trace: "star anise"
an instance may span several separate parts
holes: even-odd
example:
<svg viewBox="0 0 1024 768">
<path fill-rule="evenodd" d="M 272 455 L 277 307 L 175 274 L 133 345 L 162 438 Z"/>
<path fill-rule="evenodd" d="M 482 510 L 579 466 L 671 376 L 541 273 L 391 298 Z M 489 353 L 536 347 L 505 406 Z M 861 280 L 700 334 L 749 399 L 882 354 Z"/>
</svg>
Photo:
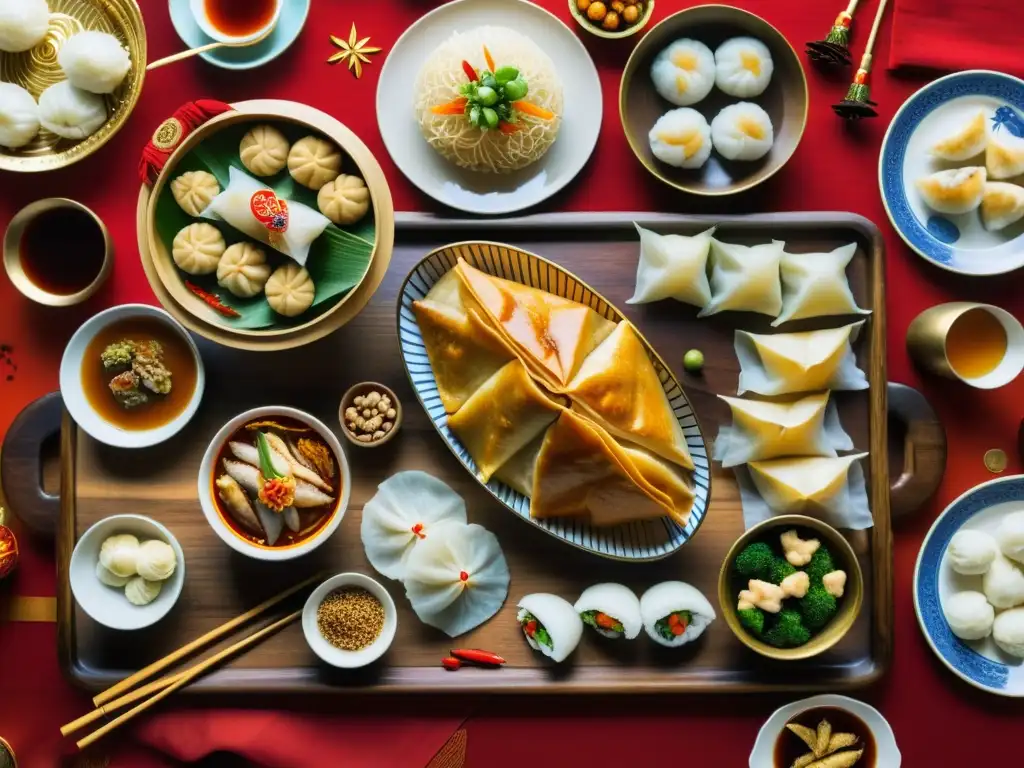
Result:
<svg viewBox="0 0 1024 768">
<path fill-rule="evenodd" d="M 339 62 L 346 62 L 348 67 L 354 74 L 356 78 L 360 78 L 363 70 L 363 64 L 370 64 L 369 56 L 381 52 L 383 48 L 366 46 L 370 39 L 369 35 L 359 40 L 355 24 L 353 22 L 348 41 L 330 34 L 331 42 L 342 50 L 330 56 L 326 63 L 333 64 Z"/>
</svg>

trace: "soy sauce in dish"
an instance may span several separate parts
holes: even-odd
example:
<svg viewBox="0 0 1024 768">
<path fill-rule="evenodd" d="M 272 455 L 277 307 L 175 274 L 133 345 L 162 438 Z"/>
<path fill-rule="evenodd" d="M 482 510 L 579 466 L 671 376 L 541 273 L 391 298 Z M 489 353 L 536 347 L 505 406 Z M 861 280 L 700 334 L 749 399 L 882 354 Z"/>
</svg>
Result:
<svg viewBox="0 0 1024 768">
<path fill-rule="evenodd" d="M 271 21 L 276 10 L 278 0 L 205 0 L 205 10 L 210 23 L 223 34 L 234 37 L 245 37 L 256 33 L 265 28 Z"/>
<path fill-rule="evenodd" d="M 106 244 L 102 230 L 88 213 L 72 207 L 59 207 L 42 212 L 26 225 L 19 244 L 19 253 L 21 265 L 27 279 L 39 289 L 53 295 L 70 296 L 86 289 L 97 277 L 102 269 L 106 251 Z"/>
<path fill-rule="evenodd" d="M 853 768 L 877 768 L 877 748 L 871 730 L 860 718 L 848 711 L 837 707 L 820 707 L 803 711 L 789 720 L 787 724 L 796 723 L 815 730 L 822 720 L 826 720 L 832 725 L 832 733 L 853 733 L 859 738 L 857 749 L 864 748 L 864 752 Z M 790 768 L 797 759 L 809 752 L 807 745 L 787 728 L 783 728 L 776 741 L 774 752 L 773 768 Z"/>
</svg>

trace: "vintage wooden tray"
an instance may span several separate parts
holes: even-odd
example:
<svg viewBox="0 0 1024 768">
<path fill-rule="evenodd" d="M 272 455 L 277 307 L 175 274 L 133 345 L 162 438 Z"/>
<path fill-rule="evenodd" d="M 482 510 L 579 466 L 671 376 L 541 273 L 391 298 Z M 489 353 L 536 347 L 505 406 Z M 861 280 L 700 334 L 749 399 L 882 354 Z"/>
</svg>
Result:
<svg viewBox="0 0 1024 768">
<path fill-rule="evenodd" d="M 393 264 L 372 301 L 343 331 L 304 349 L 263 355 L 201 344 L 209 380 L 208 395 L 191 425 L 165 445 L 142 451 L 117 451 L 98 444 L 64 418 L 62 438 L 62 505 L 59 529 L 59 642 L 61 663 L 69 678 L 87 689 L 99 690 L 318 569 L 371 572 L 359 539 L 360 511 L 381 480 L 401 469 L 419 468 L 442 478 L 466 498 L 471 518 L 499 536 L 512 573 L 509 601 L 495 618 L 456 642 L 460 646 L 492 649 L 509 659 L 507 669 L 445 672 L 438 663 L 454 642 L 415 619 L 398 583 L 385 581 L 400 609 L 398 634 L 383 665 L 353 674 L 319 667 L 295 625 L 195 685 L 187 692 L 316 693 L 389 692 L 621 693 L 703 691 L 847 690 L 872 683 L 887 671 L 892 651 L 892 587 L 884 342 L 885 334 L 883 245 L 875 226 L 851 214 L 819 213 L 714 218 L 640 214 L 554 214 L 498 221 L 453 221 L 414 215 L 399 216 Z M 622 581 L 639 592 L 665 578 L 695 583 L 713 602 L 721 559 L 742 529 L 739 496 L 731 474 L 715 467 L 713 501 L 699 534 L 677 554 L 655 563 L 614 563 L 573 548 L 524 523 L 492 498 L 445 447 L 416 401 L 401 365 L 396 334 L 396 294 L 407 273 L 429 250 L 448 242 L 486 238 L 511 243 L 556 261 L 583 278 L 626 313 L 679 376 L 710 437 L 730 412 L 714 395 L 735 392 L 738 368 L 731 344 L 735 325 L 767 331 L 768 319 L 737 316 L 695 320 L 695 310 L 671 302 L 630 308 L 623 302 L 632 293 L 639 245 L 633 219 L 660 232 L 694 233 L 718 223 L 720 237 L 737 243 L 783 238 L 794 251 L 827 250 L 854 239 L 860 246 L 850 274 L 859 303 L 875 310 L 856 352 L 873 385 L 868 392 L 838 394 L 843 422 L 859 449 L 872 451 L 867 472 L 876 527 L 849 537 L 864 567 L 866 599 L 862 613 L 848 636 L 830 652 L 806 663 L 772 664 L 747 651 L 719 619 L 698 643 L 679 651 L 662 649 L 642 637 L 631 643 L 605 643 L 588 633 L 569 664 L 553 670 L 523 642 L 515 622 L 516 601 L 527 592 L 552 591 L 573 600 L 586 585 L 603 580 Z M 365 379 L 385 382 L 402 398 L 406 413 L 402 434 L 381 449 L 348 452 L 355 484 L 347 517 L 330 542 L 304 560 L 282 564 L 252 562 L 229 549 L 209 529 L 196 500 L 196 473 L 207 442 L 228 418 L 251 406 L 281 403 L 307 409 L 336 428 L 340 395 L 352 384 Z M 121 512 L 144 512 L 172 528 L 184 550 L 189 575 L 179 605 L 158 626 L 135 633 L 115 633 L 96 625 L 74 606 L 68 583 L 67 563 L 76 538 L 96 520 Z M 681 356 L 690 347 L 702 348 L 708 364 L 702 377 L 681 374 Z"/>
</svg>

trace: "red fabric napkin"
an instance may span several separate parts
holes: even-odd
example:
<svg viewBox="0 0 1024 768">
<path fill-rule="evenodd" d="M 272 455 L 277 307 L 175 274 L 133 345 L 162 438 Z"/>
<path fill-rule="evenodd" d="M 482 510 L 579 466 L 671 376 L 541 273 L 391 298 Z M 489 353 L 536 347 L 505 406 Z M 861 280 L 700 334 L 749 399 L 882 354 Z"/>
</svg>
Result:
<svg viewBox="0 0 1024 768">
<path fill-rule="evenodd" d="M 918 66 L 949 71 L 972 69 L 989 69 L 1024 77 L 1024 50 L 1021 45 L 1021 31 L 1017 24 L 1020 0 L 895 0 L 889 67 Z"/>
</svg>

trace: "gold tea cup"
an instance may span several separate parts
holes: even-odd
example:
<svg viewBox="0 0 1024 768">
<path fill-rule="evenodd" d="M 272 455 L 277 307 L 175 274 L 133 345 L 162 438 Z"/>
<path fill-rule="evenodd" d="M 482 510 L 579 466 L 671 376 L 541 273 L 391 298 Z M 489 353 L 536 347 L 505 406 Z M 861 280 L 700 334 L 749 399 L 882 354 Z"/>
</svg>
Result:
<svg viewBox="0 0 1024 768">
<path fill-rule="evenodd" d="M 7 275 L 16 288 L 26 297 L 35 302 L 49 306 L 72 306 L 85 301 L 97 291 L 109 276 L 113 260 L 113 246 L 108 230 L 102 221 L 92 210 L 78 202 L 65 198 L 46 198 L 32 203 L 20 210 L 11 221 L 3 239 L 3 260 Z M 21 244 L 27 229 L 41 214 L 64 208 L 78 210 L 92 219 L 102 236 L 104 252 L 102 263 L 95 277 L 83 289 L 68 294 L 52 292 L 32 281 L 24 265 Z M 70 253 L 67 258 L 74 258 L 76 254 Z"/>
<path fill-rule="evenodd" d="M 1010 313 L 996 306 L 973 302 L 952 302 L 935 306 L 919 314 L 909 326 L 906 339 L 907 349 L 913 360 L 921 367 L 943 377 L 958 380 L 978 389 L 994 389 L 1010 383 L 1024 370 L 1024 326 Z M 951 330 L 969 314 L 978 311 L 987 313 L 999 323 L 1005 335 L 1005 346 L 999 359 L 988 369 L 970 370 L 956 360 L 951 358 L 950 341 Z M 983 348 L 986 340 L 975 336 L 970 346 L 976 351 Z M 952 357 L 956 358 L 959 352 L 954 349 Z"/>
</svg>

